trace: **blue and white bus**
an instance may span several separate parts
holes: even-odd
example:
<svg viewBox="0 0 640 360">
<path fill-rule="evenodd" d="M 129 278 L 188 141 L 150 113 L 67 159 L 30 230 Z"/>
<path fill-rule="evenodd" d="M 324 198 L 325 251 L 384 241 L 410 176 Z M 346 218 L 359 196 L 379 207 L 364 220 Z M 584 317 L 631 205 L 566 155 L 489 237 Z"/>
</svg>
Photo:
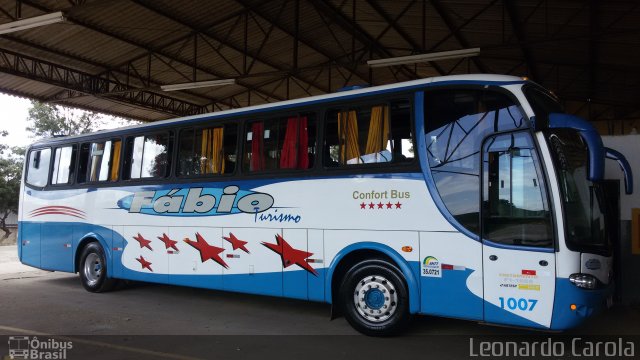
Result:
<svg viewBox="0 0 640 360">
<path fill-rule="evenodd" d="M 108 291 L 121 279 L 330 302 L 334 315 L 342 315 L 361 333 L 384 336 L 399 331 L 413 314 L 428 314 L 513 326 L 559 330 L 574 327 L 607 304 L 612 288 L 612 245 L 602 184 L 605 158 L 617 159 L 626 174 L 627 191 L 633 188 L 630 168 L 621 153 L 605 148 L 591 123 L 564 113 L 554 96 L 534 83 L 517 77 L 493 75 L 467 75 L 430 78 L 176 119 L 98 133 L 39 141 L 28 149 L 20 202 L 18 251 L 22 263 L 43 269 L 79 273 L 82 284 L 90 292 Z"/>
</svg>

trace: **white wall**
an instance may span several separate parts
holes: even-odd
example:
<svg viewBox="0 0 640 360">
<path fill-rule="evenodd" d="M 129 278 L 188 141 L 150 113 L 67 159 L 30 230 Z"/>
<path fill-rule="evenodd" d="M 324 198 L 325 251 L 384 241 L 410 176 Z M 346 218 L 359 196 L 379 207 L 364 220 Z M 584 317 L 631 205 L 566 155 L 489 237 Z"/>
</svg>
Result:
<svg viewBox="0 0 640 360">
<path fill-rule="evenodd" d="M 624 178 L 623 173 L 615 160 L 606 160 L 605 178 L 610 179 L 619 179 L 621 182 L 621 220 L 631 220 L 631 208 L 640 208 L 640 135 L 624 135 L 622 136 L 603 136 L 602 138 L 605 146 L 620 152 L 626 157 L 631 166 L 634 178 L 634 190 L 632 195 L 626 195 L 624 192 Z"/>
</svg>

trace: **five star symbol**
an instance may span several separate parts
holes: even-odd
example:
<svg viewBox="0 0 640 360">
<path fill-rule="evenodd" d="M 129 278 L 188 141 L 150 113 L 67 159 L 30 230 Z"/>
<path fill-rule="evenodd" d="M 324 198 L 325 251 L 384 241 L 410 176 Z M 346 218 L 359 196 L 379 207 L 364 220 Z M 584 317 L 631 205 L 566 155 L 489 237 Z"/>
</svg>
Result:
<svg viewBox="0 0 640 360">
<path fill-rule="evenodd" d="M 281 256 L 283 267 L 286 268 L 294 264 L 317 276 L 317 272 L 309 264 L 309 263 L 305 260 L 314 254 L 312 253 L 301 250 L 295 249 L 288 244 L 281 235 L 277 234 L 276 237 L 276 244 L 262 242 L 262 244 Z"/>
<path fill-rule="evenodd" d="M 139 233 L 135 236 L 132 238 L 136 240 L 139 242 L 140 248 L 146 247 L 148 249 L 153 251 L 153 250 L 150 245 L 151 241 L 146 239 Z"/>
<path fill-rule="evenodd" d="M 242 250 L 246 253 L 250 253 L 248 249 L 244 246 L 249 242 L 238 239 L 233 233 L 229 233 L 229 237 L 223 237 L 223 239 L 231 243 L 232 247 L 232 250 L 236 250 L 238 249 Z"/>
<path fill-rule="evenodd" d="M 150 265 L 152 265 L 152 263 L 148 261 L 147 261 L 142 255 L 138 258 L 135 259 L 141 264 L 143 271 L 145 268 L 147 269 L 152 272 L 154 272 L 153 271 Z"/>
<path fill-rule="evenodd" d="M 225 268 L 228 268 L 228 266 L 224 260 L 219 255 L 225 250 L 219 247 L 213 246 L 208 244 L 202 236 L 198 233 L 196 233 L 196 241 L 190 240 L 189 238 L 185 238 L 184 241 L 196 249 L 200 252 L 201 260 L 202 263 L 210 259 L 217 263 Z"/>
<path fill-rule="evenodd" d="M 160 240 L 165 244 L 166 249 L 172 248 L 176 250 L 177 251 L 179 251 L 180 250 L 176 247 L 177 241 L 170 239 L 164 232 L 162 236 L 163 237 L 156 237 Z"/>
</svg>

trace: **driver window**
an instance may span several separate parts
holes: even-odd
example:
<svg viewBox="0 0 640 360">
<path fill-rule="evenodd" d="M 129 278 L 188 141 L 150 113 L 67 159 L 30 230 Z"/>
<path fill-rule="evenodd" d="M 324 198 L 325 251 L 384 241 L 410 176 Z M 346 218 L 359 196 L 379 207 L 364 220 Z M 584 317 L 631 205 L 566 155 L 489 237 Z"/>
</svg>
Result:
<svg viewBox="0 0 640 360">
<path fill-rule="evenodd" d="M 521 132 L 501 135 L 489 138 L 484 144 L 483 167 L 483 238 L 500 244 L 511 245 L 541 247 L 552 247 L 553 241 L 549 207 L 547 202 L 545 185 L 531 137 L 528 133 Z"/>
</svg>

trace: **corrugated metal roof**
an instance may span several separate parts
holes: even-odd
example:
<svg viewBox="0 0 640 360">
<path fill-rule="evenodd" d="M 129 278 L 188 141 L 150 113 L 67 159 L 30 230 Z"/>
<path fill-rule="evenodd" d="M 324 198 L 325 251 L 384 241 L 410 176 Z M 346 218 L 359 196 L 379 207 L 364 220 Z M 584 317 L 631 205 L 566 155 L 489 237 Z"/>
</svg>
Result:
<svg viewBox="0 0 640 360">
<path fill-rule="evenodd" d="M 441 74 L 459 74 L 484 71 L 502 74 L 525 75 L 547 87 L 569 102 L 589 102 L 592 120 L 609 116 L 608 108 L 616 108 L 615 116 L 638 116 L 640 105 L 636 89 L 640 81 L 640 3 L 625 1 L 596 2 L 523 0 L 518 2 L 446 0 L 415 1 L 347 0 L 312 1 L 258 0 L 177 1 L 126 0 L 114 1 L 0 0 L 0 24 L 62 10 L 69 19 L 65 22 L 0 35 L 0 91 L 27 97 L 145 120 L 153 120 L 326 93 L 350 84 L 382 84 Z M 481 55 L 475 59 L 450 60 L 398 67 L 369 69 L 366 60 L 466 48 L 481 47 Z M 235 77 L 237 85 L 167 92 L 160 91 L 160 85 Z"/>
</svg>

